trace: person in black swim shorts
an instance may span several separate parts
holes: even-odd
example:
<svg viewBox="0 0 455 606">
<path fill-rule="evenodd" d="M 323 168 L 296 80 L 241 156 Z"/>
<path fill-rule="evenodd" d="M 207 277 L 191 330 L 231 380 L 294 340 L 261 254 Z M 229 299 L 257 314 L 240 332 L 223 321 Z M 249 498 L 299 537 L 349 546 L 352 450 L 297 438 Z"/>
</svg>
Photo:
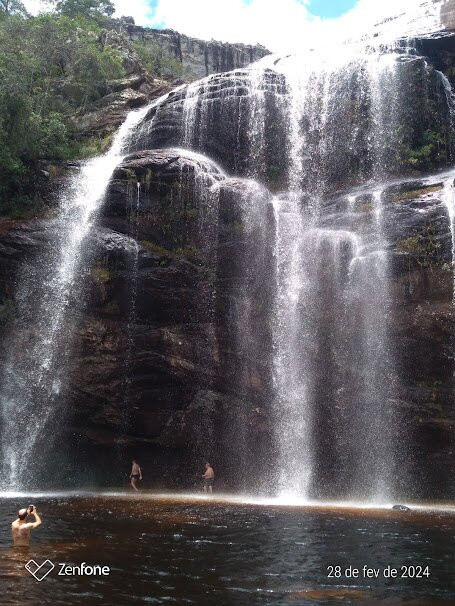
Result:
<svg viewBox="0 0 455 606">
<path fill-rule="evenodd" d="M 207 493 L 212 493 L 212 489 L 214 482 L 214 471 L 211 465 L 207 462 L 205 465 L 205 471 L 203 475 L 202 474 L 203 482 L 203 491 Z"/>
<path fill-rule="evenodd" d="M 137 481 L 138 480 L 142 480 L 142 474 L 141 469 L 138 463 L 134 460 L 132 462 L 132 468 L 130 476 L 131 485 L 133 489 L 138 493 L 138 489 L 136 485 Z"/>
</svg>

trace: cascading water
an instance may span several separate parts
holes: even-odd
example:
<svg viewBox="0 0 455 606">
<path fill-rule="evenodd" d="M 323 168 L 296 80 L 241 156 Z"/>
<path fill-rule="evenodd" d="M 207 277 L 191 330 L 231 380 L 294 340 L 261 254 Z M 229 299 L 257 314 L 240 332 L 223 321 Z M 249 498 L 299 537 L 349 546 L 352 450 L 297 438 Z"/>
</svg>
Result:
<svg viewBox="0 0 455 606">
<path fill-rule="evenodd" d="M 455 268 L 455 188 L 454 177 L 452 176 L 445 182 L 444 187 L 444 202 L 446 206 L 449 218 L 452 242 L 452 264 Z M 455 300 L 455 280 L 454 282 L 454 302 Z"/>
<path fill-rule="evenodd" d="M 380 387 L 389 354 L 387 335 L 387 269 L 381 196 L 374 195 L 371 202 L 374 219 L 370 228 L 369 242 L 363 242 L 351 222 L 347 222 L 348 231 L 328 226 L 323 230 L 324 238 L 315 249 L 315 235 L 320 233 L 322 199 L 350 163 L 340 164 L 340 156 L 353 148 L 365 148 L 371 164 L 359 167 L 359 172 L 382 178 L 388 167 L 388 154 L 394 149 L 395 123 L 393 118 L 394 95 L 397 89 L 397 56 L 373 56 L 365 58 L 349 56 L 340 63 L 314 57 L 303 73 L 298 60 L 280 62 L 291 92 L 288 155 L 290 197 L 283 201 L 275 200 L 276 227 L 277 289 L 275 329 L 275 348 L 276 428 L 279 451 L 277 490 L 280 495 L 307 498 L 312 494 L 324 494 L 326 470 L 318 469 L 318 459 L 325 458 L 342 467 L 343 449 L 336 446 L 336 411 L 331 410 L 330 399 L 336 408 L 336 375 L 340 373 L 337 350 L 349 348 L 351 336 L 338 325 L 337 315 L 352 298 L 362 303 L 363 342 L 356 393 L 362 395 L 356 403 L 359 427 L 370 428 L 371 440 L 377 447 L 369 448 L 369 456 L 363 442 L 357 445 L 356 459 L 362 466 L 351 480 L 351 496 L 375 499 L 386 497 L 392 450 L 382 431 L 384 422 L 383 401 L 387 396 Z M 371 117 L 363 132 L 356 128 L 349 130 L 353 93 L 356 105 L 369 107 Z M 318 255 L 337 250 L 335 269 L 346 277 L 343 283 L 319 268 Z M 332 390 L 320 386 L 321 366 L 332 367 Z M 351 260 L 350 279 L 346 270 L 346 255 L 339 255 L 339 242 L 355 256 Z M 323 431 L 331 436 L 332 444 L 316 444 L 318 437 Z M 329 339 L 322 329 L 328 322 L 334 327 Z M 325 307 L 325 318 L 319 317 L 318 307 Z M 339 301 L 340 308 L 330 306 L 334 299 Z M 386 120 L 387 102 L 390 116 Z M 328 291 L 331 298 L 323 298 Z M 324 414 L 326 422 L 319 420 Z"/>
<path fill-rule="evenodd" d="M 155 147 L 167 139 L 216 158 L 231 171 L 266 183 L 276 194 L 272 203 L 275 268 L 266 279 L 273 280 L 275 297 L 271 319 L 273 392 L 271 410 L 276 457 L 268 490 L 285 497 L 341 496 L 378 501 L 399 496 L 408 487 L 397 462 L 409 454 L 406 433 L 403 427 L 398 444 L 399 420 L 394 413 L 400 389 L 394 339 L 391 331 L 396 312 L 391 291 L 390 199 L 386 193 L 389 180 L 412 169 L 414 149 L 429 141 L 435 128 L 444 132 L 445 143 L 440 150 L 441 165 L 450 161 L 452 153 L 452 99 L 449 81 L 421 56 L 406 31 L 415 36 L 427 23 L 430 31 L 436 30 L 437 15 L 432 6 L 423 2 L 421 15 L 408 22 L 402 14 L 393 24 L 385 22 L 363 41 L 309 51 L 304 56 L 267 57 L 248 69 L 212 76 L 178 91 L 167 108 L 157 111 L 142 146 Z M 338 190 L 356 189 L 361 182 L 370 184 L 364 192 L 341 198 Z M 452 190 L 447 184 L 444 198 L 453 219 Z M 253 220 L 265 225 L 266 204 Z M 399 21 L 400 37 L 393 33 Z M 238 320 L 242 327 L 245 321 L 242 313 Z"/>
<path fill-rule="evenodd" d="M 134 330 L 137 319 L 137 300 L 139 272 L 139 249 L 138 238 L 140 214 L 141 184 L 139 181 L 136 183 L 129 183 L 127 194 L 127 211 L 129 218 L 129 235 L 133 243 L 128 265 L 129 273 L 129 305 L 128 320 L 126 328 L 126 350 L 124 362 L 124 373 L 123 424 L 126 432 L 131 402 L 131 393 L 132 389 L 131 378 L 133 375 L 133 367 L 135 343 L 134 340 Z M 122 440 L 121 435 L 118 439 Z"/>
<path fill-rule="evenodd" d="M 80 290 L 79 272 L 84 265 L 87 240 L 93 226 L 113 171 L 122 158 L 132 131 L 145 116 L 149 108 L 131 112 L 119 130 L 109 151 L 104 155 L 87 162 L 71 180 L 61 199 L 59 215 L 55 222 L 55 236 L 51 251 L 47 251 L 22 276 L 18 291 L 18 323 L 27 328 L 27 342 L 16 341 L 15 326 L 12 327 L 9 339 L 9 354 L 4 368 L 0 400 L 2 423 L 2 469 L 0 485 L 6 489 L 24 488 L 39 476 L 39 463 L 43 461 L 39 451 L 39 445 L 48 441 L 52 433 L 51 424 L 62 409 L 64 382 L 65 358 L 68 354 L 74 329 L 74 307 L 77 303 Z"/>
<path fill-rule="evenodd" d="M 260 392 L 269 388 L 268 359 L 264 353 L 270 349 L 270 304 L 273 299 L 269 277 L 274 271 L 273 254 L 273 241 L 269 238 L 273 227 L 273 216 L 270 210 L 271 196 L 267 189 L 253 180 L 235 178 L 221 184 L 218 244 L 219 249 L 217 275 L 222 277 L 222 288 L 217 288 L 217 311 L 225 317 L 226 328 L 220 336 L 222 345 L 219 349 L 221 361 L 219 374 L 228 381 L 235 398 L 235 406 L 230 406 L 229 421 L 225 423 L 223 437 L 227 445 L 225 449 L 239 489 L 250 492 L 265 487 L 270 479 L 270 469 L 258 454 L 262 451 L 259 438 L 254 437 L 256 426 L 264 421 L 260 393 L 251 399 L 251 387 L 255 386 Z M 244 461 L 249 461 L 260 469 L 254 478 Z"/>
<path fill-rule="evenodd" d="M 451 240 L 452 248 L 452 261 L 453 283 L 452 299 L 453 307 L 453 313 L 455 316 L 455 175 L 451 175 L 448 180 L 446 180 L 444 184 L 443 197 L 444 202 L 447 209 L 450 225 Z M 451 345 L 452 353 L 452 357 L 454 361 L 454 367 L 453 374 L 455 377 L 455 335 L 453 335 Z"/>
<path fill-rule="evenodd" d="M 455 305 L 455 180 L 453 174 L 445 181 L 444 188 L 444 193 L 443 197 L 447 210 L 450 223 L 450 227 L 452 243 L 452 265 L 454 272 L 454 286 L 453 295 L 454 307 Z M 444 73 L 438 72 L 441 82 L 448 108 L 451 128 L 455 129 L 455 98 L 450 83 Z"/>
<path fill-rule="evenodd" d="M 276 229 L 275 239 L 276 253 L 276 294 L 274 331 L 274 382 L 276 393 L 275 414 L 276 418 L 274 427 L 277 435 L 278 453 L 276 488 L 281 496 L 307 495 L 310 481 L 313 460 L 311 434 L 311 400 L 312 376 L 307 357 L 300 347 L 301 329 L 302 294 L 305 290 L 305 281 L 307 277 L 302 273 L 302 263 L 305 238 L 302 215 L 294 200 L 286 200 L 274 199 L 274 206 Z M 311 322 L 312 318 L 307 313 L 309 309 L 303 308 L 307 320 Z"/>
<path fill-rule="evenodd" d="M 303 56 L 267 57 L 249 68 L 212 76 L 177 89 L 145 110 L 129 116 L 109 154 L 86 165 L 64 202 L 57 228 L 57 254 L 51 256 L 39 308 L 23 303 L 37 279 L 25 278 L 22 297 L 24 319 L 37 328 L 27 355 L 18 356 L 12 344 L 2 393 L 4 461 L 3 484 L 11 486 L 22 484 L 28 455 L 32 456 L 39 438 L 58 407 L 61 376 L 57 362 L 64 361 L 62 338 L 68 343 L 73 329 L 69 311 L 83 257 L 81 252 L 125 141 L 137 151 L 168 147 L 184 160 L 170 190 L 167 213 L 196 215 L 198 259 L 209 278 L 200 293 L 202 356 L 213 353 L 195 390 L 205 394 L 216 387 L 216 366 L 225 353 L 218 349 L 216 324 L 225 301 L 217 300 L 218 274 L 230 263 L 240 266 L 241 279 L 231 279 L 227 316 L 238 369 L 229 368 L 234 384 L 236 371 L 240 385 L 228 386 L 255 414 L 269 417 L 271 428 L 266 490 L 285 499 L 338 498 L 377 501 L 392 499 L 411 491 L 400 468 L 409 451 L 407 432 L 395 411 L 400 389 L 396 345 L 392 329 L 397 312 L 392 291 L 392 200 L 388 192 L 392 178 L 410 172 L 432 146 L 436 126 L 443 135 L 438 140 L 437 166 L 447 165 L 452 157 L 453 105 L 449 81 L 419 54 L 412 40 L 397 40 L 393 24 L 383 23 L 366 41 L 309 51 Z M 249 427 L 233 425 L 228 433 L 239 460 L 248 459 L 255 451 Z M 243 194 L 228 200 L 230 232 L 222 242 L 220 214 L 226 211 L 219 200 L 238 185 Z M 453 261 L 455 254 L 453 175 L 445 184 L 444 198 L 451 224 Z M 131 237 L 139 239 L 141 189 L 131 195 Z M 36 423 L 25 432 L 17 428 L 13 413 L 32 410 L 38 401 Z M 130 328 L 136 314 L 138 247 L 132 262 Z M 237 251 L 218 259 L 220 242 L 227 247 L 235 229 L 242 240 Z M 236 185 L 201 154 L 206 154 L 238 177 Z M 125 372 L 129 381 L 134 344 L 130 334 Z M 422 2 L 434 32 L 437 19 L 431 3 Z M 203 436 L 210 442 L 217 431 L 207 417 Z M 408 30 L 415 35 L 426 18 L 419 16 Z M 248 486 L 248 473 L 237 472 L 242 486 Z M 256 357 L 271 358 L 258 369 Z M 268 324 L 258 340 L 261 322 Z M 266 407 L 260 398 L 266 393 Z"/>
<path fill-rule="evenodd" d="M 374 191 L 371 196 L 372 218 L 368 229 L 361 228 L 359 235 L 361 248 L 351 262 L 346 291 L 347 304 L 350 310 L 355 312 L 354 320 L 361 328 L 354 346 L 349 353 L 355 371 L 351 380 L 356 387 L 354 397 L 357 419 L 356 425 L 364 440 L 355 443 L 355 489 L 358 497 L 380 501 L 391 497 L 395 446 L 387 428 L 388 422 L 393 426 L 394 420 L 390 405 L 395 381 L 389 333 L 391 321 L 390 296 L 388 290 L 388 279 L 387 244 L 384 234 L 382 191 Z M 355 326 L 350 325 L 350 333 L 356 334 Z"/>
</svg>

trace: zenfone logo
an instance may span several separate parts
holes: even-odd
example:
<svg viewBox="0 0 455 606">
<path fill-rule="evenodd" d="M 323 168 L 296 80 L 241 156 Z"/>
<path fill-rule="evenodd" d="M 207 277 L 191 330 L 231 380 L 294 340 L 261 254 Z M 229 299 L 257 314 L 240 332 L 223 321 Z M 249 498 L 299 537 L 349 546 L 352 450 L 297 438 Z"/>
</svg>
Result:
<svg viewBox="0 0 455 606">
<path fill-rule="evenodd" d="M 93 565 L 89 565 L 83 562 L 81 564 L 74 566 L 63 563 L 59 563 L 59 569 L 58 576 L 110 576 L 110 568 L 107 566 Z"/>
<path fill-rule="evenodd" d="M 58 576 L 109 576 L 111 572 L 109 566 L 91 565 L 84 562 L 78 565 L 69 565 L 65 563 L 59 563 Z M 48 559 L 40 565 L 34 560 L 28 561 L 25 565 L 26 570 L 38 581 L 40 582 L 45 578 L 57 567 Z"/>
<path fill-rule="evenodd" d="M 25 565 L 26 570 L 39 582 L 40 582 L 50 574 L 55 567 L 55 565 L 48 559 L 44 561 L 40 566 L 35 560 L 31 559 Z"/>
</svg>

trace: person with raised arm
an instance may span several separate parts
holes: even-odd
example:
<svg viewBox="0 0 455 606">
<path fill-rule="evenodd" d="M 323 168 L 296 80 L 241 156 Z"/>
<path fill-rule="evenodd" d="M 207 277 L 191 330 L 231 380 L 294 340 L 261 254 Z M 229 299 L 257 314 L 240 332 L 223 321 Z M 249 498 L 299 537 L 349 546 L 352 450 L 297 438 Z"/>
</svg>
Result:
<svg viewBox="0 0 455 606">
<path fill-rule="evenodd" d="M 30 542 L 31 531 L 41 525 L 42 521 L 36 509 L 32 504 L 26 509 L 22 509 L 18 512 L 18 516 L 16 520 L 12 522 L 11 529 L 12 527 L 12 535 L 14 546 L 28 546 Z M 34 522 L 27 522 L 30 515 L 34 516 Z"/>
</svg>

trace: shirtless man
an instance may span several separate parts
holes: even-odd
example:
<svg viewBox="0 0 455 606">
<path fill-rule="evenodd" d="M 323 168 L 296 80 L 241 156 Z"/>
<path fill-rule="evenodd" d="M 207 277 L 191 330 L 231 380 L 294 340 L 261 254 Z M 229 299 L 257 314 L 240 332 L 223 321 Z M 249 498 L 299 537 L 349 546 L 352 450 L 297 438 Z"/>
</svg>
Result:
<svg viewBox="0 0 455 606">
<path fill-rule="evenodd" d="M 137 492 L 139 491 L 136 485 L 137 479 L 142 480 L 142 474 L 141 469 L 138 463 L 134 460 L 132 462 L 132 468 L 130 476 L 131 484 L 132 488 Z"/>
<path fill-rule="evenodd" d="M 30 541 L 31 530 L 36 528 L 42 524 L 42 521 L 35 507 L 31 506 L 26 509 L 21 509 L 18 513 L 18 518 L 11 525 L 14 545 L 19 546 L 28 546 Z M 32 524 L 28 522 L 28 516 L 33 515 L 35 520 Z"/>
<path fill-rule="evenodd" d="M 207 493 L 207 492 L 212 493 L 212 489 L 214 481 L 214 477 L 215 477 L 214 471 L 209 462 L 208 464 L 208 461 L 205 465 L 206 470 L 202 476 L 204 480 L 203 487 L 203 491 Z"/>
</svg>

